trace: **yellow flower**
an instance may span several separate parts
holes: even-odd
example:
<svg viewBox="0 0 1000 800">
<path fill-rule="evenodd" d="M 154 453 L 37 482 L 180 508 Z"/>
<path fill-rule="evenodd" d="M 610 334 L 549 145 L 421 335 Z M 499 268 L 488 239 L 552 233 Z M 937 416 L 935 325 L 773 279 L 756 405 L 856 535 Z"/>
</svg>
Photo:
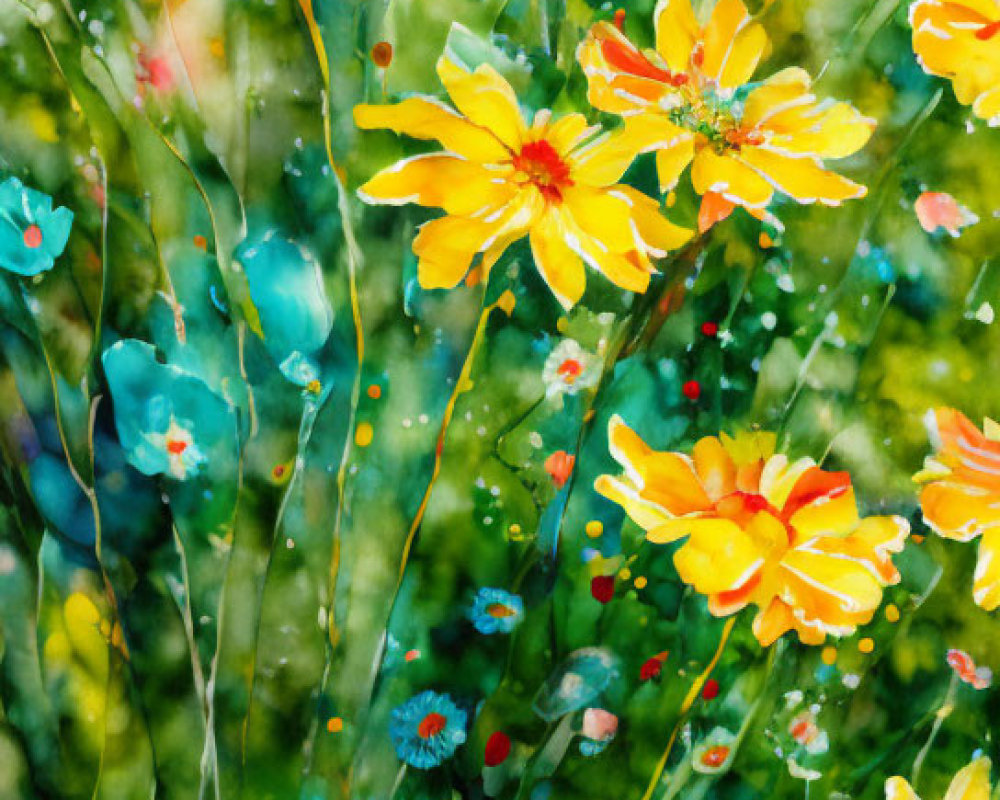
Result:
<svg viewBox="0 0 1000 800">
<path fill-rule="evenodd" d="M 706 437 L 697 442 L 691 455 L 653 451 L 616 415 L 609 424 L 610 452 L 625 470 L 622 476 L 601 475 L 595 482 L 596 491 L 622 506 L 653 543 L 669 543 L 687 537 L 673 557 L 680 578 L 708 597 L 709 612 L 717 616 L 730 616 L 752 603 L 759 608 L 752 627 L 759 642 L 766 647 L 789 630 L 795 630 L 803 644 L 821 644 L 827 634 L 845 637 L 870 620 L 881 602 L 884 587 L 900 580 L 889 554 L 901 550 L 910 528 L 905 518 L 887 516 L 860 518 L 848 473 L 822 471 L 809 457 L 792 462 L 774 451 L 774 434 Z"/>
<path fill-rule="evenodd" d="M 689 239 L 690 231 L 673 225 L 660 215 L 658 202 L 618 181 L 637 153 L 649 146 L 648 135 L 638 129 L 602 135 L 577 112 L 555 119 L 549 110 L 538 111 L 530 125 L 524 121 L 512 88 L 490 65 L 481 65 L 472 73 L 443 56 L 437 64 L 437 73 L 458 111 L 430 97 L 410 97 L 393 106 L 358 105 L 354 113 L 356 124 L 363 129 L 386 128 L 419 139 L 437 139 L 446 151 L 409 157 L 383 170 L 358 190 L 361 197 L 368 203 L 397 205 L 411 203 L 443 208 L 447 215 L 423 225 L 414 241 L 420 284 L 426 288 L 454 287 L 465 275 L 479 253 L 485 275 L 507 247 L 527 234 L 537 269 L 562 305 L 568 309 L 582 296 L 585 286 L 584 261 L 621 288 L 644 293 L 654 269 L 649 258 L 663 256 Z"/>
<path fill-rule="evenodd" d="M 924 469 L 913 478 L 924 485 L 920 495 L 920 503 L 925 523 L 940 536 L 964 542 L 980 537 L 977 567 L 974 574 L 973 594 L 975 602 L 988 611 L 995 610 L 1000 604 L 1000 425 L 988 418 L 984 424 L 984 431 L 980 432 L 970 420 L 955 409 L 941 408 L 929 412 L 925 420 L 931 440 L 936 452 L 925 460 Z"/>
<path fill-rule="evenodd" d="M 980 756 L 957 773 L 951 782 L 943 800 L 989 800 L 990 789 L 989 785 L 991 762 L 988 757 Z M 894 776 L 886 780 L 885 787 L 885 800 L 921 800 L 911 785 L 902 777 Z"/>
<path fill-rule="evenodd" d="M 910 5 L 909 13 L 913 34 L 913 46 L 919 61 L 925 72 L 950 79 L 959 103 L 972 106 L 973 113 L 993 126 L 1000 126 L 1000 4 L 995 0 L 918 0 Z"/>
<path fill-rule="evenodd" d="M 811 77 L 800 68 L 784 69 L 748 91 L 737 93 L 751 78 L 769 43 L 766 34 L 740 0 L 718 0 L 706 25 L 700 25 L 688 0 L 660 0 L 655 11 L 656 50 L 640 50 L 608 23 L 595 24 L 576 54 L 589 81 L 589 101 L 598 109 L 625 116 L 628 123 L 659 131 L 656 159 L 661 191 L 671 190 L 689 164 L 695 191 L 704 196 L 700 224 L 702 230 L 728 215 L 736 204 L 760 217 L 776 191 L 803 203 L 821 202 L 833 206 L 866 195 L 866 188 L 826 169 L 822 159 L 847 157 L 860 149 L 870 137 L 876 123 L 845 102 L 819 101 L 811 92 Z"/>
</svg>

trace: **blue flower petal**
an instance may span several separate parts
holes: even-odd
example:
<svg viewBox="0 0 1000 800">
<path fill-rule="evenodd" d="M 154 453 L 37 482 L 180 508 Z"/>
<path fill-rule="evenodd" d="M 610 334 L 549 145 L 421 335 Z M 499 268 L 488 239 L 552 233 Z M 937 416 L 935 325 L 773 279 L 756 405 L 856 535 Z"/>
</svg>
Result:
<svg viewBox="0 0 1000 800">
<path fill-rule="evenodd" d="M 12 177 L 0 184 L 0 267 L 22 276 L 32 276 L 52 268 L 56 259 L 60 256 L 66 247 L 72 226 L 73 214 L 70 210 L 62 207 L 53 210 L 51 196 L 23 186 L 19 179 Z M 40 242 L 33 248 L 25 242 L 25 232 L 32 226 L 37 226 L 41 235 Z"/>
<path fill-rule="evenodd" d="M 115 419 L 120 441 L 129 461 L 135 468 L 148 475 L 169 474 L 181 479 L 197 474 L 206 460 L 231 460 L 235 447 L 235 418 L 232 408 L 202 380 L 173 366 L 158 363 L 153 346 L 135 339 L 121 340 L 104 352 L 102 360 L 114 403 Z M 171 430 L 183 440 L 184 447 L 178 452 L 170 452 L 167 447 Z"/>
<path fill-rule="evenodd" d="M 259 314 L 265 345 L 287 379 L 304 386 L 319 378 L 319 369 L 313 357 L 323 347 L 332 329 L 333 311 L 325 292 L 319 265 L 311 255 L 297 244 L 277 236 L 274 231 L 248 237 L 235 252 L 246 273 L 252 300 Z"/>
<path fill-rule="evenodd" d="M 438 765 L 453 755 L 455 751 L 466 739 L 467 714 L 456 705 L 447 694 L 439 694 L 429 690 L 416 695 L 392 711 L 389 728 L 389 734 L 398 757 L 406 763 L 419 769 L 429 769 Z M 421 726 L 431 714 L 441 717 L 436 722 L 439 727 L 430 735 L 422 735 Z"/>
</svg>

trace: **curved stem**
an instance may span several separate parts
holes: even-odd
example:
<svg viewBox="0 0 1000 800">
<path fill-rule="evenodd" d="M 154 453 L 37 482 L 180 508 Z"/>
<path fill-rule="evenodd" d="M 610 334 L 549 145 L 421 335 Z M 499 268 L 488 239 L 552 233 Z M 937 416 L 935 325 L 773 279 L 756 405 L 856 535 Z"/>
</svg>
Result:
<svg viewBox="0 0 1000 800">
<path fill-rule="evenodd" d="M 395 583 L 385 618 L 385 624 L 373 657 L 369 680 L 368 699 L 373 696 L 377 688 L 377 679 L 387 641 L 388 630 L 401 590 L 410 556 L 441 470 L 445 441 L 459 396 L 469 388 L 469 379 L 476 356 L 484 338 L 487 323 L 491 312 L 498 305 L 494 303 L 482 307 L 479 319 L 462 366 L 458 375 L 444 411 L 436 442 L 433 466 L 427 485 L 404 541 Z M 352 765 L 348 779 L 348 791 L 356 766 Z M 357 727 L 363 732 L 366 720 L 361 718 Z M 360 755 L 360 750 L 355 756 L 355 762 Z M 485 283 L 483 288 L 484 294 L 486 289 Z"/>
<path fill-rule="evenodd" d="M 651 800 L 657 786 L 671 754 L 673 746 L 690 710 L 706 682 L 717 665 L 722 655 L 738 616 L 733 615 L 726 621 L 716 650 L 712 658 L 704 670 L 698 676 L 692 684 L 680 707 L 678 717 L 667 743 L 666 747 L 655 768 L 642 800 Z"/>
<path fill-rule="evenodd" d="M 934 722 L 927 740 L 915 758 L 911 774 L 910 783 L 916 789 L 922 766 L 944 722 L 954 709 L 954 698 L 957 690 L 959 678 L 957 673 L 953 672 L 949 685 L 942 703 L 936 713 Z"/>
</svg>

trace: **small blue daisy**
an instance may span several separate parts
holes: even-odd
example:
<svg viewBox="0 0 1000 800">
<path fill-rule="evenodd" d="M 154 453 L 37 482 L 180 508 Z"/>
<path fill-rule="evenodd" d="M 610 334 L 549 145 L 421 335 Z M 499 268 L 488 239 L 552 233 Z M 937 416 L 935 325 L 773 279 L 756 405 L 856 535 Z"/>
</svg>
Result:
<svg viewBox="0 0 1000 800">
<path fill-rule="evenodd" d="M 509 633 L 516 627 L 523 615 L 523 602 L 521 597 L 498 588 L 484 587 L 479 590 L 469 611 L 469 616 L 475 628 L 482 634 Z"/>
<path fill-rule="evenodd" d="M 458 746 L 466 741 L 466 712 L 458 708 L 448 695 L 426 691 L 414 696 L 392 711 L 389 729 L 390 737 L 398 757 L 410 765 L 419 769 L 429 769 L 438 765 L 453 755 Z"/>
</svg>

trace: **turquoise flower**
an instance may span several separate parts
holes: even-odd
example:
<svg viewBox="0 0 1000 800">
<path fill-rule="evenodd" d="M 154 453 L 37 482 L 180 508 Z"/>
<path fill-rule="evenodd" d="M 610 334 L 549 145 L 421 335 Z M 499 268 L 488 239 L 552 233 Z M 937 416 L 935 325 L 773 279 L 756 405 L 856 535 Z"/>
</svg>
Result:
<svg viewBox="0 0 1000 800">
<path fill-rule="evenodd" d="M 333 323 L 333 312 L 325 292 L 319 265 L 309 253 L 297 244 L 278 236 L 272 229 L 264 233 L 248 236 L 236 250 L 236 257 L 242 265 L 247 277 L 251 298 L 258 312 L 267 350 L 278 364 L 283 375 L 291 382 L 308 387 L 321 379 L 316 356 L 328 339 Z"/>
<path fill-rule="evenodd" d="M 234 452 L 236 436 L 235 419 L 232 408 L 201 379 L 174 366 L 157 362 L 153 345 L 132 339 L 118 342 L 103 353 L 102 360 L 113 400 L 118 435 L 129 462 L 146 475 L 168 475 L 181 482 L 199 474 L 213 456 L 228 461 Z"/>
<path fill-rule="evenodd" d="M 25 187 L 19 179 L 12 177 L 0 184 L 0 267 L 22 276 L 34 276 L 53 267 L 55 259 L 60 256 L 66 247 L 73 221 L 73 214 L 68 208 L 60 207 L 53 210 L 51 196 Z"/>
<path fill-rule="evenodd" d="M 438 765 L 453 755 L 458 746 L 466 741 L 466 712 L 458 708 L 448 695 L 425 690 L 392 711 L 389 730 L 391 740 L 399 758 L 408 764 L 419 769 L 429 769 Z"/>
<path fill-rule="evenodd" d="M 484 587 L 479 590 L 468 614 L 476 630 L 483 634 L 510 633 L 516 626 L 523 615 L 523 601 L 519 596 L 498 588 Z"/>
</svg>

